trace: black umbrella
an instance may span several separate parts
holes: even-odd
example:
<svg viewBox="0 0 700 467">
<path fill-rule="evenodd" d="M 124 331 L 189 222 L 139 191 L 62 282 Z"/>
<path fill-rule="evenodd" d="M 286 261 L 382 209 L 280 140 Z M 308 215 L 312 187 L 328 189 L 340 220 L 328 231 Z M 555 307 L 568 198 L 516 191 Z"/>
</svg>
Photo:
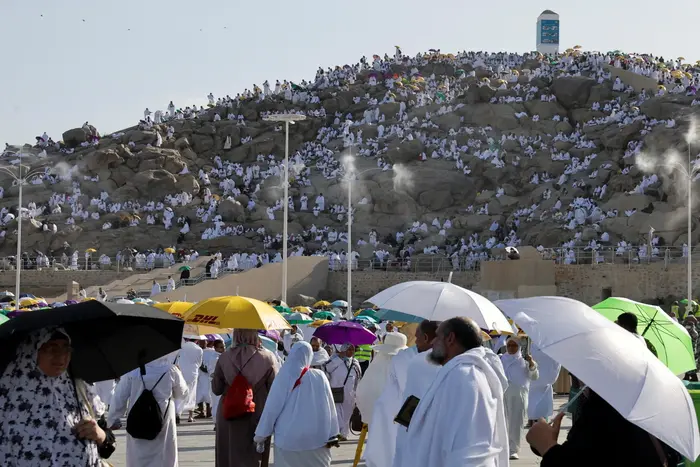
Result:
<svg viewBox="0 0 700 467">
<path fill-rule="evenodd" d="M 149 306 L 106 303 L 93 300 L 58 308 L 26 312 L 0 326 L 0 374 L 15 355 L 16 348 L 28 332 L 52 326 L 61 326 L 70 337 L 73 350 L 70 366 L 72 376 L 91 382 L 115 379 L 158 358 L 180 349 L 184 325 L 184 321 L 161 310 Z"/>
</svg>

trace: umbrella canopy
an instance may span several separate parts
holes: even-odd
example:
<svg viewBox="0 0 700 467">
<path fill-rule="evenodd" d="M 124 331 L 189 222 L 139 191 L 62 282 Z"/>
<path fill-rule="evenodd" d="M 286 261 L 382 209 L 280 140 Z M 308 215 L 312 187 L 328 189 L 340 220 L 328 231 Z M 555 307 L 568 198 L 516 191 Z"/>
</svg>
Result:
<svg viewBox="0 0 700 467">
<path fill-rule="evenodd" d="M 660 360 L 676 375 L 682 375 L 689 371 L 696 369 L 696 365 L 691 337 L 686 329 L 668 316 L 660 307 L 637 302 L 625 298 L 611 297 L 592 307 L 592 308 L 610 320 L 615 321 L 619 315 L 626 312 L 633 313 L 638 318 L 638 325 L 637 332 L 648 340 L 654 347 Z"/>
<path fill-rule="evenodd" d="M 273 306 L 273 308 L 280 313 L 287 313 L 287 314 L 291 312 L 291 310 L 287 307 L 280 305 L 277 305 Z"/>
<path fill-rule="evenodd" d="M 62 327 L 70 337 L 73 350 L 70 366 L 73 376 L 89 382 L 101 381 L 118 378 L 130 371 L 163 356 L 180 349 L 183 326 L 183 321 L 155 308 L 90 301 L 59 308 L 22 313 L 0 327 L 0 358 L 14 358 L 14 351 L 26 333 L 43 328 L 57 326 Z M 1 361 L 0 370 L 5 368 L 7 361 Z"/>
<path fill-rule="evenodd" d="M 190 266 L 184 265 L 185 266 L 181 266 L 178 270 L 179 271 L 191 270 L 192 268 Z"/>
<path fill-rule="evenodd" d="M 383 321 L 391 321 L 411 323 L 420 323 L 425 319 L 420 317 L 412 315 L 391 310 L 380 309 L 377 313 L 377 317 Z"/>
<path fill-rule="evenodd" d="M 360 322 L 365 322 L 373 324 L 377 324 L 377 320 L 376 320 L 370 316 L 358 316 L 353 320 Z"/>
<path fill-rule="evenodd" d="M 419 281 L 411 281 L 395 285 L 366 300 L 381 308 L 395 311 L 434 321 L 443 321 L 455 317 L 465 317 L 474 320 L 481 329 L 505 332 L 512 332 L 512 328 L 503 314 L 494 304 L 484 297 L 476 293 L 453 284 L 445 282 Z"/>
<path fill-rule="evenodd" d="M 276 330 L 264 330 L 258 331 L 259 334 L 275 341 L 280 341 L 281 339 L 280 333 Z"/>
<path fill-rule="evenodd" d="M 537 297 L 521 299 L 503 300 L 495 302 L 529 335 L 533 345 L 574 374 L 628 420 L 672 447 L 686 458 L 693 460 L 700 456 L 700 434 L 694 407 L 689 394 L 681 380 L 650 352 L 639 352 L 637 338 L 583 303 L 563 297 Z"/>
<path fill-rule="evenodd" d="M 251 298 L 236 296 L 224 296 L 210 298 L 198 303 L 188 310 L 183 317 L 186 322 L 194 324 L 204 324 L 215 327 L 266 330 L 271 329 L 289 329 L 290 327 L 286 320 L 275 310 L 269 305 L 264 302 Z"/>
<path fill-rule="evenodd" d="M 330 320 L 317 320 L 312 323 L 308 324 L 308 327 L 312 327 L 317 328 L 323 325 L 328 323 L 332 323 L 332 321 Z"/>
<path fill-rule="evenodd" d="M 364 328 L 361 324 L 356 322 L 341 321 L 339 322 L 327 323 L 317 328 L 312 335 L 329 344 L 339 344 L 350 343 L 354 345 L 372 345 L 378 338 L 371 332 Z"/>
<path fill-rule="evenodd" d="M 133 304 L 135 303 L 131 300 L 123 298 L 121 298 L 116 301 L 117 304 Z"/>
<path fill-rule="evenodd" d="M 9 319 L 7 316 L 6 316 L 2 314 L 0 314 L 0 325 L 10 320 Z"/>
<path fill-rule="evenodd" d="M 289 314 L 286 318 L 287 322 L 291 324 L 308 324 L 314 321 L 312 318 L 307 315 L 297 312 Z"/>
<path fill-rule="evenodd" d="M 271 352 L 276 353 L 277 351 L 277 342 L 265 336 L 261 335 L 259 337 L 264 348 L 270 351 Z"/>
<path fill-rule="evenodd" d="M 327 307 L 331 306 L 331 303 L 327 301 L 317 301 L 313 306 L 313 308 L 320 308 Z"/>
<path fill-rule="evenodd" d="M 333 302 L 332 301 L 331 305 L 337 307 L 343 307 L 347 308 L 348 304 L 348 302 L 343 300 L 337 300 Z"/>
<path fill-rule="evenodd" d="M 376 315 L 378 314 L 378 310 L 370 309 L 372 308 L 368 308 L 360 311 L 357 315 L 358 317 L 363 316 L 368 316 L 377 320 L 381 319 Z"/>
<path fill-rule="evenodd" d="M 231 329 L 223 328 L 219 328 L 211 326 L 196 324 L 184 324 L 183 335 L 193 335 L 200 336 L 210 334 L 225 334 L 231 332 Z"/>
<path fill-rule="evenodd" d="M 169 248 L 165 248 L 164 251 L 165 253 L 172 254 L 176 252 L 176 250 L 174 248 L 170 247 Z"/>
<path fill-rule="evenodd" d="M 298 312 L 306 314 L 310 314 L 313 312 L 312 311 L 309 307 L 305 306 L 297 306 L 293 308 L 292 307 L 292 311 Z"/>
<path fill-rule="evenodd" d="M 182 318 L 187 311 L 195 304 L 191 302 L 174 301 L 176 302 L 170 302 L 158 303 L 152 306 L 167 312 L 175 316 Z"/>
<path fill-rule="evenodd" d="M 327 311 L 321 311 L 314 313 L 312 317 L 316 320 L 333 320 L 335 317 L 334 313 Z"/>
</svg>

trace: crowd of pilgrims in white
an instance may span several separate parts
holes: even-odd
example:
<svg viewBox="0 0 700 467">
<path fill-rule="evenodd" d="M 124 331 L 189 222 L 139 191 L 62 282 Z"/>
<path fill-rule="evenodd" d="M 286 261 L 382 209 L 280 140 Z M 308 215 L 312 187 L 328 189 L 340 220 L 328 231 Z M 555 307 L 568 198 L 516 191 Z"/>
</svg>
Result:
<svg viewBox="0 0 700 467">
<path fill-rule="evenodd" d="M 228 107 L 228 119 L 243 127 L 247 122 L 238 109 L 243 101 L 285 100 L 291 113 L 305 113 L 310 118 L 327 118 L 325 109 L 293 110 L 296 103 L 320 104 L 319 91 L 329 88 L 347 90 L 360 79 L 366 79 L 369 85 L 387 87 L 381 100 L 367 94 L 353 98 L 356 104 L 366 99 L 368 107 L 360 121 L 336 111 L 332 124 L 320 128 L 316 140 L 306 142 L 290 156 L 290 184 L 301 188 L 312 185 L 311 174 L 319 173 L 329 180 L 345 178 L 345 167 L 327 143 L 340 139 L 360 157 L 376 160 L 378 170 L 392 171 L 392 164 L 385 159 L 388 139 L 420 140 L 427 150 L 415 156 L 420 160 L 448 160 L 467 177 L 473 176 L 469 161 L 478 158 L 500 168 L 510 164 L 518 167 L 521 157 L 533 157 L 536 151 L 550 151 L 552 160 L 568 163 L 562 173 L 536 172 L 528 182 L 533 185 L 555 180 L 562 193 L 568 186 L 584 187 L 579 175 L 583 173 L 593 182 L 599 169 L 591 167 L 595 152 L 582 159 L 556 149 L 556 141 L 567 141 L 577 148 L 595 148 L 578 123 L 570 134 L 559 133 L 545 138 L 494 132 L 491 127 L 458 126 L 439 137 L 433 130 L 439 128 L 431 118 L 453 112 L 465 105 L 454 100 L 467 90 L 467 80 L 474 72 L 458 72 L 463 64 L 488 67 L 499 88 L 516 91 L 514 96 L 492 98 L 491 102 L 556 101 L 556 97 L 518 79 L 521 73 L 529 77 L 580 76 L 583 71 L 603 82 L 612 78 L 602 65 L 612 63 L 668 84 L 656 90 L 643 91 L 624 103 L 618 98 L 593 104 L 592 108 L 606 115 L 586 122 L 583 126 L 615 121 L 620 128 L 641 121 L 640 139 L 658 125 L 674 128 L 676 121 L 651 119 L 640 111 L 640 104 L 655 95 L 670 93 L 694 94 L 699 75 L 676 77 L 680 61 L 658 61 L 628 65 L 612 55 L 582 52 L 566 54 L 531 71 L 521 67 L 534 56 L 526 54 L 467 52 L 449 56 L 432 53 L 406 57 L 398 47 L 394 56 L 363 58 L 357 64 L 318 70 L 314 80 L 296 85 L 287 81 L 256 85 L 233 98 L 208 96 L 209 107 Z M 268 232 L 264 228 L 224 222 L 217 211 L 220 201 L 242 194 L 250 195 L 246 211 L 259 209 L 256 195 L 265 179 L 283 174 L 285 168 L 279 154 L 259 154 L 253 164 L 232 163 L 215 155 L 212 169 L 196 173 L 202 193 L 166 193 L 163 198 L 142 203 L 138 201 L 112 202 L 107 191 L 90 201 L 90 208 L 79 203 L 81 184 L 99 182 L 99 177 L 79 174 L 77 167 L 57 173 L 47 172 L 34 178 L 30 183 L 72 181 L 71 193 L 54 193 L 46 206 L 29 202 L 23 209 L 23 215 L 32 218 L 51 213 L 69 212 L 66 225 L 99 220 L 103 214 L 130 211 L 140 216 L 131 218 L 127 227 L 162 224 L 164 229 L 178 228 L 183 235 L 189 234 L 194 221 L 205 227 L 200 238 L 204 240 L 255 232 L 263 241 L 265 250 L 229 257 L 224 263 L 243 269 L 271 261 L 282 261 L 279 253 L 268 250 L 281 244 L 281 234 Z M 575 248 L 589 250 L 597 262 L 604 261 L 604 250 L 614 250 L 619 257 L 633 253 L 635 260 L 662 255 L 657 238 L 628 238 L 611 245 L 610 235 L 600 227 L 601 221 L 609 217 L 633 216 L 635 211 L 601 210 L 602 201 L 612 196 L 606 184 L 590 188 L 589 195 L 575 198 L 566 206 L 559 199 L 560 192 L 547 188 L 532 205 L 517 207 L 505 224 L 494 222 L 487 231 L 460 238 L 451 237 L 452 219 L 436 217 L 430 224 L 415 219 L 391 238 L 380 238 L 376 230 L 357 240 L 357 245 L 373 244 L 373 260 L 382 264 L 400 257 L 409 268 L 412 253 L 448 256 L 456 269 L 470 268 L 489 257 L 490 248 L 520 245 L 519 226 L 548 218 L 556 220 L 560 227 L 572 232 L 569 240 L 560 245 L 538 245 L 538 250 L 548 255 L 552 246 L 561 260 L 569 264 L 577 261 Z M 301 235 L 290 235 L 291 255 L 327 255 L 332 269 L 347 264 L 346 206 L 328 204 L 322 193 L 311 199 L 304 194 L 287 199 L 289 210 L 312 212 L 315 216 L 330 215 L 339 225 L 322 227 L 313 225 Z M 177 109 L 171 101 L 166 111 L 145 111 L 139 126 L 149 129 L 161 124 L 167 125 L 165 135 L 158 132 L 155 147 L 176 136 L 171 120 L 212 118 L 206 107 Z M 417 91 L 414 100 L 400 102 L 397 123 L 388 124 L 378 105 L 407 96 L 406 78 Z M 453 64 L 458 70 L 455 76 L 420 76 L 419 68 L 435 60 Z M 621 170 L 626 174 L 643 147 L 642 141 L 631 140 L 624 154 L 630 165 Z M 175 213 L 178 208 L 190 205 L 197 195 L 203 199 L 193 220 Z M 45 150 L 71 151 L 45 134 L 36 139 Z M 660 182 L 657 174 L 647 174 L 631 193 L 644 193 L 647 188 Z M 402 242 L 409 233 L 434 242 L 417 252 L 412 243 Z M 278 199 L 275 205 L 264 207 L 268 220 L 280 219 L 284 200 Z M 464 205 L 465 213 L 489 215 L 487 203 Z M 435 103 L 442 104 L 438 110 L 409 118 L 409 111 Z M 17 211 L 0 209 L 4 236 Z M 377 138 L 366 138 L 359 126 L 369 124 L 377 126 Z M 411 70 L 404 76 L 394 76 L 390 67 L 399 62 Z M 613 90 L 632 94 L 634 90 L 615 78 Z M 597 238 L 582 241 L 583 227 L 595 229 Z M 522 156 L 506 157 L 509 145 L 522 147 Z M 460 146 L 455 137 L 459 134 L 475 135 Z M 516 114 L 517 119 L 541 120 L 540 115 Z M 319 250 L 308 251 L 306 242 L 321 243 Z M 82 146 L 100 146 L 96 136 Z M 224 143 L 224 151 L 232 148 L 230 135 Z M 567 121 L 567 116 L 553 115 L 555 121 Z M 102 230 L 114 228 L 110 222 L 103 222 Z M 504 188 L 497 188 L 495 197 L 504 196 Z M 44 230 L 57 230 L 57 225 L 43 225 Z M 360 78 L 359 73 L 369 70 L 368 78 Z M 478 86 L 493 85 L 486 78 Z M 14 157 L 8 147 L 5 157 Z M 86 122 L 84 128 L 97 132 Z M 366 197 L 359 204 L 372 203 Z M 419 168 L 411 176 L 420 177 Z M 394 251 L 381 245 L 389 243 Z M 353 252 L 353 262 L 360 256 Z M 180 174 L 190 172 L 186 166 Z M 220 120 L 218 112 L 212 119 Z"/>
</svg>

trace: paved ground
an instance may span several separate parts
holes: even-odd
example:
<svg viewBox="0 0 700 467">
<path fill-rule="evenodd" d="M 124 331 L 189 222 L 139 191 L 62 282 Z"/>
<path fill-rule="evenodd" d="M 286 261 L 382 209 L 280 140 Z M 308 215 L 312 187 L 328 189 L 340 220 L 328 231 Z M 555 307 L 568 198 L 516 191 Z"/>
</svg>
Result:
<svg viewBox="0 0 700 467">
<path fill-rule="evenodd" d="M 178 428 L 179 460 L 180 467 L 214 467 L 214 434 L 212 422 L 208 420 L 181 424 Z M 333 448 L 333 465 L 351 467 L 357 446 L 357 437 L 353 437 L 349 441 L 342 443 L 340 448 Z M 115 467 L 125 467 L 125 430 L 120 430 L 116 432 L 118 445 L 117 450 L 110 461 Z M 510 462 L 512 466 L 519 467 L 539 466 L 539 459 L 531 451 L 524 441 L 520 460 Z M 562 425 L 562 430 L 560 434 L 560 443 L 564 440 L 571 425 L 571 420 L 566 416 Z M 555 401 L 555 406 L 559 407 L 566 399 L 562 397 L 558 397 Z M 271 466 L 275 464 L 271 455 Z M 364 463 L 360 463 L 359 467 L 364 467 Z"/>
</svg>

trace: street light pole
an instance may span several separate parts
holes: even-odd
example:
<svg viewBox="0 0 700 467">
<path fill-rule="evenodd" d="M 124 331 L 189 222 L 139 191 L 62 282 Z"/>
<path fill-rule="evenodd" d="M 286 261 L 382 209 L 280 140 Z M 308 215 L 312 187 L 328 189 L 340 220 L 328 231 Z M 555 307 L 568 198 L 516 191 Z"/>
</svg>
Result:
<svg viewBox="0 0 700 467">
<path fill-rule="evenodd" d="M 352 232 L 352 224 L 353 220 L 352 207 L 352 186 L 355 179 L 365 173 L 376 170 L 382 170 L 379 168 L 371 168 L 356 174 L 353 169 L 354 165 L 350 162 L 347 169 L 348 199 L 347 239 L 348 241 L 348 253 L 346 257 L 347 269 L 347 296 L 346 300 L 348 304 L 347 309 L 352 313 L 352 267 L 353 255 Z M 352 158 L 352 148 L 350 153 L 349 158 Z"/>
<path fill-rule="evenodd" d="M 691 308 L 692 300 L 692 242 L 691 238 L 692 232 L 692 211 L 691 207 L 692 203 L 692 180 L 693 168 L 691 164 L 691 148 L 689 143 L 688 145 L 688 164 L 687 183 L 687 218 L 688 255 L 687 262 L 687 301 L 686 310 L 693 309 Z"/>
<path fill-rule="evenodd" d="M 281 300 L 286 303 L 287 301 L 288 277 L 288 218 L 289 196 L 288 192 L 289 186 L 289 126 L 297 121 L 301 121 L 306 119 L 306 115 L 294 114 L 278 114 L 264 117 L 263 119 L 267 121 L 280 122 L 285 122 L 285 150 L 284 163 L 285 167 L 284 174 L 284 186 L 283 190 L 284 194 L 283 219 L 283 242 L 282 277 L 282 285 Z"/>
<path fill-rule="evenodd" d="M 352 263 L 353 257 L 352 252 L 353 248 L 352 239 L 352 192 L 353 178 L 354 174 L 349 173 L 348 186 L 348 203 L 347 226 L 348 253 L 346 257 L 347 267 L 347 310 L 352 314 Z"/>
<path fill-rule="evenodd" d="M 17 182 L 19 191 L 18 198 L 18 211 L 16 219 L 18 224 L 17 231 L 16 265 L 15 304 L 15 310 L 19 311 L 20 307 L 21 273 L 22 264 L 21 259 L 22 225 L 23 186 L 25 181 L 41 173 L 45 169 L 41 167 L 31 171 L 29 166 L 22 166 L 22 158 L 21 151 L 18 155 L 20 162 L 16 167 L 17 173 L 14 172 L 16 166 L 0 166 L 0 172 L 4 173 L 8 175 Z M 27 169 L 27 172 L 23 177 L 22 174 L 23 167 Z"/>
</svg>

